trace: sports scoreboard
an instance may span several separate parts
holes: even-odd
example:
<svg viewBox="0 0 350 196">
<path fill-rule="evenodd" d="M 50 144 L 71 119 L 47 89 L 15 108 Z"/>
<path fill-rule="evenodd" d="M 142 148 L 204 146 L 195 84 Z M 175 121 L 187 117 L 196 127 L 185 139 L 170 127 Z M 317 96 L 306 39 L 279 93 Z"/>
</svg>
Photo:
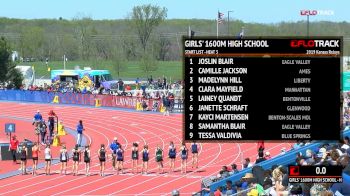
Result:
<svg viewBox="0 0 350 196">
<path fill-rule="evenodd" d="M 283 140 L 340 140 L 340 115 L 341 71 L 342 37 L 266 37 L 235 39 L 228 37 L 183 37 L 183 46 L 185 85 L 185 109 L 184 140 L 211 141 Z"/>
<path fill-rule="evenodd" d="M 342 183 L 343 181 L 342 173 L 343 169 L 342 166 L 325 166 L 321 165 L 319 166 L 289 166 L 289 170 L 288 181 L 291 183 Z"/>
</svg>

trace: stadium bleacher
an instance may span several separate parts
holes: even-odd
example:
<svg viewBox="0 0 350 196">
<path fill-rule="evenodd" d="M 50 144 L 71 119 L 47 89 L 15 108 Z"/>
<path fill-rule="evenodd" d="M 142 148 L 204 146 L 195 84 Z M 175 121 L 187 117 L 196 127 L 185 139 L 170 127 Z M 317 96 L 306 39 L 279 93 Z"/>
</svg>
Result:
<svg viewBox="0 0 350 196">
<path fill-rule="evenodd" d="M 200 195 L 210 195 L 210 193 L 214 193 L 218 187 L 225 187 L 227 180 L 232 181 L 235 185 L 235 183 L 240 181 L 247 173 L 253 173 L 252 169 L 256 166 L 261 166 L 264 170 L 268 170 L 275 166 L 281 166 L 296 165 L 296 154 L 300 153 L 304 155 L 309 151 L 316 152 L 319 150 L 321 145 L 327 143 L 329 144 L 329 141 L 321 141 L 316 143 L 312 143 L 295 150 L 291 150 L 284 154 L 274 158 L 262 162 L 254 165 L 254 167 L 247 168 L 242 170 L 238 173 L 225 178 L 215 182 L 208 178 L 203 179 L 202 184 L 202 190 L 208 190 L 206 191 L 202 191 Z M 344 183 L 350 183 L 350 174 L 343 173 L 343 177 Z M 343 137 L 350 136 L 350 130 L 343 130 Z M 247 193 L 251 189 L 247 188 L 249 189 L 243 190 L 239 193 Z M 335 144 L 336 142 L 331 143 Z"/>
</svg>

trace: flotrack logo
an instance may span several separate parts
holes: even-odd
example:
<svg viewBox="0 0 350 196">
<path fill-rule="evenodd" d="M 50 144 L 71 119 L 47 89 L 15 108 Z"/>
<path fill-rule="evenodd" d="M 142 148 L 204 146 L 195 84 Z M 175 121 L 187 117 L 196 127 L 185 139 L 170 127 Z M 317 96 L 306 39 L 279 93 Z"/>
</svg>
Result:
<svg viewBox="0 0 350 196">
<path fill-rule="evenodd" d="M 300 13 L 300 15 L 312 15 L 310 16 L 317 15 L 326 15 L 331 16 L 329 15 L 334 15 L 334 11 L 332 10 L 301 10 Z"/>
</svg>

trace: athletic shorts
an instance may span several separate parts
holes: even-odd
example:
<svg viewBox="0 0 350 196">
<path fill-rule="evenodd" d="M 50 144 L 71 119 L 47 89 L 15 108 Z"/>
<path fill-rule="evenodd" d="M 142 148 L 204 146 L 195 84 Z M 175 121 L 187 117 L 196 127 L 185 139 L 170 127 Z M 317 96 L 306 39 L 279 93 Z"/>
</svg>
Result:
<svg viewBox="0 0 350 196">
<path fill-rule="evenodd" d="M 38 157 L 32 157 L 33 160 L 38 160 Z"/>
<path fill-rule="evenodd" d="M 90 163 L 90 159 L 84 159 L 85 164 L 86 163 Z"/>
<path fill-rule="evenodd" d="M 147 159 L 143 159 L 143 162 L 148 162 L 149 161 L 148 157 Z"/>
<path fill-rule="evenodd" d="M 123 161 L 123 158 L 117 158 L 117 161 Z"/>
<path fill-rule="evenodd" d="M 60 162 L 67 162 L 67 160 L 60 160 Z"/>
<path fill-rule="evenodd" d="M 100 158 L 100 160 L 99 158 L 100 162 L 105 162 L 107 160 L 104 158 Z"/>
<path fill-rule="evenodd" d="M 26 158 L 21 158 L 21 161 L 26 161 Z"/>
<path fill-rule="evenodd" d="M 51 159 L 45 159 L 45 161 L 51 161 Z"/>
</svg>

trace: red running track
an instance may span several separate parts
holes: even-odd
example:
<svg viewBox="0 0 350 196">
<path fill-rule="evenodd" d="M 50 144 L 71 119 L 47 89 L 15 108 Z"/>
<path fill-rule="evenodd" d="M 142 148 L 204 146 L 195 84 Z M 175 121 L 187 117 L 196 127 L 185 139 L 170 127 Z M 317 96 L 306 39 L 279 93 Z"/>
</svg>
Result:
<svg viewBox="0 0 350 196">
<path fill-rule="evenodd" d="M 254 161 L 256 157 L 256 143 L 210 143 L 200 144 L 199 159 L 199 169 L 192 169 L 190 165 L 191 155 L 188 161 L 188 174 L 180 174 L 180 159 L 178 155 L 175 165 L 177 171 L 168 174 L 169 163 L 166 157 L 164 163 L 166 173 L 161 175 L 156 174 L 157 168 L 154 158 L 156 144 L 158 144 L 165 149 L 165 156 L 170 141 L 174 141 L 178 150 L 181 144 L 182 132 L 182 114 L 173 114 L 169 117 L 165 117 L 159 114 L 97 108 L 44 104 L 39 104 L 8 102 L 0 102 L 1 116 L 20 118 L 32 119 L 35 111 L 39 109 L 46 120 L 48 111 L 53 109 L 65 126 L 74 129 L 79 119 L 83 121 L 85 131 L 84 133 L 91 145 L 92 157 L 91 171 L 92 175 L 87 178 L 84 174 L 84 166 L 82 162 L 79 168 L 81 175 L 75 176 L 70 175 L 72 161 L 68 162 L 69 169 L 67 175 L 54 174 L 49 176 L 43 175 L 33 176 L 29 175 L 15 176 L 2 180 L 0 184 L 0 195 L 107 195 L 165 195 L 177 188 L 184 196 L 200 190 L 201 179 L 208 176 L 215 176 L 223 165 L 229 165 L 233 163 L 240 165 L 243 158 L 249 157 Z M 98 176 L 99 164 L 97 158 L 97 151 L 101 143 L 109 145 L 115 135 L 123 146 L 125 150 L 124 166 L 126 174 L 117 174 L 113 171 L 110 158 L 106 165 L 106 176 L 102 177 Z M 133 142 L 140 142 L 140 147 L 146 142 L 150 148 L 149 175 L 131 174 L 131 147 Z M 289 144 L 268 143 L 264 146 L 273 155 L 277 155 L 282 147 L 290 148 Z M 52 171 L 58 171 L 59 166 L 54 164 Z M 67 147 L 73 149 L 73 145 Z M 44 173 L 40 169 L 38 173 Z"/>
</svg>

